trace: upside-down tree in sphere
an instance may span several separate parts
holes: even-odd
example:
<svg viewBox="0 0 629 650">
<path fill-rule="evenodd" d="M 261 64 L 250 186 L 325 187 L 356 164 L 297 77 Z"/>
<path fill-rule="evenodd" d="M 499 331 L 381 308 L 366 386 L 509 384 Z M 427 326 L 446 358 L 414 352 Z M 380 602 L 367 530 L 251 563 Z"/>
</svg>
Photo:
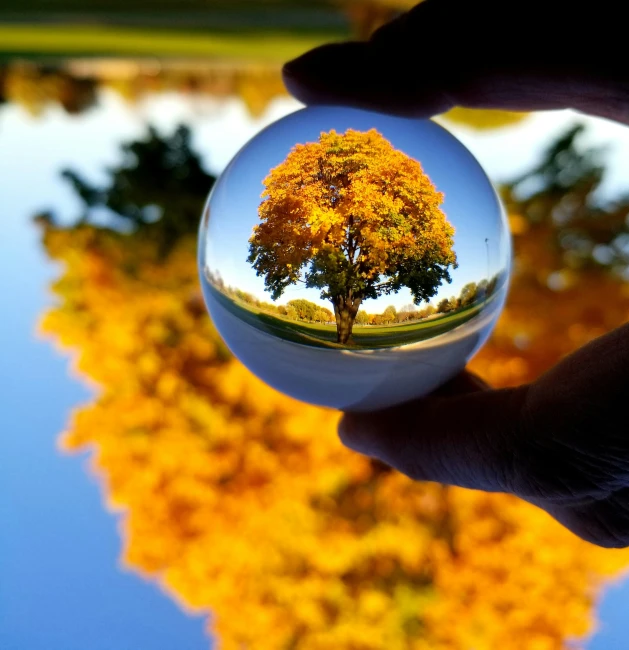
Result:
<svg viewBox="0 0 629 650">
<path fill-rule="evenodd" d="M 318 141 L 295 145 L 285 160 L 273 169 L 264 181 L 265 189 L 259 209 L 260 220 L 251 236 L 248 259 L 259 276 L 264 276 L 266 289 L 276 301 L 289 285 L 302 281 L 308 287 L 321 289 L 321 298 L 332 301 L 336 318 L 337 341 L 342 344 L 350 342 L 354 321 L 363 300 L 394 292 L 405 286 L 409 288 L 416 303 L 432 298 L 444 281 L 451 282 L 448 268 L 457 266 L 453 245 L 454 229 L 440 208 L 443 198 L 417 161 L 397 149 L 375 129 L 365 132 L 349 129 L 342 135 L 333 130 L 321 134 Z"/>
</svg>

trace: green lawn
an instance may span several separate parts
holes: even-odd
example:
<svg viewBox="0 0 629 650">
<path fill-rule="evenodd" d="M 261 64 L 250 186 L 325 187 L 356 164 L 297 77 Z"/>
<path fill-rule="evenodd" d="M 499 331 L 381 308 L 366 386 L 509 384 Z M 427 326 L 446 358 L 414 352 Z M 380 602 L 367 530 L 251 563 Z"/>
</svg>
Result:
<svg viewBox="0 0 629 650">
<path fill-rule="evenodd" d="M 256 328 L 286 340 L 316 347 L 344 349 L 348 346 L 339 345 L 336 341 L 336 327 L 332 325 L 298 322 L 264 312 L 252 306 L 239 303 L 209 285 L 205 285 L 217 301 L 229 311 L 243 321 Z M 355 326 L 353 330 L 354 349 L 371 349 L 395 347 L 425 340 L 445 333 L 473 318 L 480 310 L 481 306 L 477 305 L 439 318 L 428 321 L 377 327 L 369 326 Z"/>
<path fill-rule="evenodd" d="M 0 0 L 0 14 L 17 15 L 33 15 L 47 17 L 63 14 L 76 14 L 81 15 L 106 14 L 112 16 L 141 14 L 158 15 L 175 13 L 184 16 L 201 13 L 210 15 L 236 13 L 246 16 L 252 15 L 282 13 L 292 14 L 315 10 L 319 13 L 332 13 L 336 8 L 334 0 L 89 0 L 27 0 Z"/>
<path fill-rule="evenodd" d="M 73 56 L 86 55 L 190 57 L 211 57 L 261 60 L 282 62 L 291 59 L 309 49 L 334 38 L 333 34 L 305 32 L 275 32 L 271 31 L 235 33 L 189 30 L 96 25 L 22 24 L 0 23 L 0 52 L 5 54 Z"/>
</svg>

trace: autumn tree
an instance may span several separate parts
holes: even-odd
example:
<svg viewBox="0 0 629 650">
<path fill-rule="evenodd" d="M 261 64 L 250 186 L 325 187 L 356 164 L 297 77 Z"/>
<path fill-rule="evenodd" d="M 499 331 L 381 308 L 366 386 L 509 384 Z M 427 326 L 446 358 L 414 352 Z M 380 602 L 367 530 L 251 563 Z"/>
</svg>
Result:
<svg viewBox="0 0 629 650">
<path fill-rule="evenodd" d="M 312 302 L 304 299 L 295 299 L 288 302 L 285 308 L 285 310 L 293 308 L 295 315 L 295 319 L 305 321 L 322 323 L 332 321 L 334 317 L 331 311 Z"/>
<path fill-rule="evenodd" d="M 257 306 L 260 309 L 267 312 L 274 313 L 279 313 L 279 306 L 275 304 L 267 302 L 259 302 Z"/>
<path fill-rule="evenodd" d="M 451 307 L 450 304 L 450 300 L 446 298 L 444 298 L 438 303 L 437 308 L 437 312 L 444 314 L 450 311 Z"/>
<path fill-rule="evenodd" d="M 430 299 L 444 281 L 451 282 L 448 268 L 457 266 L 453 247 L 454 229 L 440 208 L 443 198 L 417 161 L 398 150 L 374 129 L 364 132 L 349 129 L 343 135 L 333 131 L 321 134 L 318 141 L 294 146 L 284 161 L 272 170 L 264 181 L 265 188 L 259 208 L 260 221 L 250 238 L 249 261 L 259 276 L 264 276 L 266 289 L 277 300 L 289 285 L 302 281 L 306 286 L 319 289 L 321 298 L 332 301 L 336 318 L 338 343 L 350 342 L 353 323 L 363 300 L 398 291 L 403 286 L 409 287 L 415 303 Z"/>
<path fill-rule="evenodd" d="M 501 190 L 514 238 L 514 263 L 508 303 L 489 342 L 472 363 L 472 369 L 494 384 L 508 386 L 529 382 L 570 352 L 626 321 L 629 313 L 629 294 L 625 280 L 629 272 L 629 255 L 626 244 L 629 239 L 629 195 L 602 202 L 598 191 L 605 176 L 602 147 L 586 147 L 582 142 L 584 127 L 577 124 L 558 136 L 546 149 L 539 163 Z M 488 294 L 492 295 L 503 279 L 493 276 L 488 282 Z"/>
<path fill-rule="evenodd" d="M 14 102 L 22 106 L 34 117 L 39 116 L 50 105 L 60 106 L 69 114 L 79 114 L 96 105 L 96 97 L 97 81 L 92 78 L 77 78 L 61 68 L 19 62 L 8 66 L 3 75 L 0 70 L 0 96 L 5 95 L 7 100 Z"/>
<path fill-rule="evenodd" d="M 251 294 L 240 289 L 234 289 L 233 292 L 234 297 L 240 301 L 246 303 L 244 304 L 249 304 L 254 305 L 257 301 L 255 297 Z"/>
<path fill-rule="evenodd" d="M 124 227 L 142 231 L 142 237 L 156 240 L 160 254 L 166 254 L 179 237 L 197 232 L 201 206 L 216 178 L 205 171 L 198 154 L 192 150 L 190 128 L 180 124 L 171 135 L 162 136 L 150 125 L 145 137 L 122 145 L 123 160 L 119 166 L 107 170 L 108 180 L 104 186 L 94 186 L 73 169 L 62 170 L 62 176 L 70 183 L 83 204 L 82 221 L 86 220 L 98 209 L 105 208 L 113 213 Z"/>
<path fill-rule="evenodd" d="M 474 282 L 470 282 L 463 286 L 461 290 L 459 298 L 461 306 L 470 306 L 476 301 L 477 297 L 477 284 Z"/>
<path fill-rule="evenodd" d="M 483 279 L 477 283 L 477 287 L 476 296 L 477 301 L 481 301 L 487 298 L 489 293 L 489 282 L 487 279 Z"/>
<path fill-rule="evenodd" d="M 325 307 L 321 307 L 320 310 L 325 317 L 325 322 L 330 322 L 334 321 L 334 315 L 329 309 Z"/>
<path fill-rule="evenodd" d="M 314 315 L 314 322 L 321 323 L 325 323 L 333 321 L 333 315 L 331 311 L 326 308 L 317 308 Z"/>
<path fill-rule="evenodd" d="M 368 313 L 364 310 L 359 310 L 356 317 L 355 322 L 355 324 L 360 325 L 365 325 L 369 323 L 369 317 Z"/>
<path fill-rule="evenodd" d="M 499 274 L 497 274 L 491 277 L 487 285 L 487 296 L 491 296 L 495 291 L 498 285 L 499 278 Z"/>
<path fill-rule="evenodd" d="M 404 305 L 397 314 L 397 318 L 398 322 L 404 322 L 415 319 L 417 315 L 417 308 L 414 304 L 410 303 L 411 304 Z"/>
<path fill-rule="evenodd" d="M 100 387 L 85 405 L 75 410 L 60 441 L 62 450 L 90 455 L 90 470 L 97 474 L 107 512 L 120 518 L 122 564 L 158 585 L 187 611 L 203 613 L 211 639 L 206 645 L 223 650 L 382 650 L 469 650 L 473 647 L 506 650 L 561 650 L 584 645 L 596 626 L 596 607 L 606 584 L 627 574 L 629 549 L 611 551 L 581 540 L 537 507 L 513 496 L 413 480 L 341 445 L 337 433 L 338 413 L 291 400 L 258 380 L 228 353 L 204 310 L 198 279 L 195 233 L 179 236 L 168 257 L 157 255 L 157 240 L 144 237 L 141 230 L 128 234 L 86 223 L 64 228 L 42 214 L 39 221 L 47 254 L 58 262 L 60 277 L 52 286 L 56 299 L 42 320 L 42 329 L 72 353 L 73 367 Z M 557 153 L 567 152 L 572 181 L 560 192 L 554 170 L 534 173 L 535 194 L 522 200 L 512 186 L 503 189 L 516 249 L 510 297 L 492 338 L 472 361 L 472 369 L 497 388 L 531 381 L 576 347 L 628 320 L 629 292 L 620 277 L 629 264 L 620 244 L 627 240 L 629 199 L 604 206 L 594 204 L 589 157 L 568 140 Z M 617 251 L 606 263 L 593 255 L 597 245 Z M 563 290 L 549 281 L 558 275 L 563 279 Z M 562 206 L 566 221 L 553 218 Z"/>
<path fill-rule="evenodd" d="M 287 303 L 287 306 L 292 306 L 296 311 L 299 319 L 310 321 L 314 320 L 316 312 L 321 308 L 318 305 L 305 299 L 293 299 Z"/>
<path fill-rule="evenodd" d="M 396 309 L 392 304 L 384 310 L 383 315 L 383 321 L 387 324 L 394 322 L 396 319 L 397 313 Z"/>
</svg>

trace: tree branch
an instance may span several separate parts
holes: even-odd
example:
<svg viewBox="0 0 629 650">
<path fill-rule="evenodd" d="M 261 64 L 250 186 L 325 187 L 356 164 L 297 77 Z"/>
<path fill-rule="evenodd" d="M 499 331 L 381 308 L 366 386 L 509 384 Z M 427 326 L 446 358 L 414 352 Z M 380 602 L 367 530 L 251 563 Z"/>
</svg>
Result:
<svg viewBox="0 0 629 650">
<path fill-rule="evenodd" d="M 347 253 L 350 264 L 354 264 L 355 245 L 354 236 L 352 230 L 354 220 L 353 215 L 350 215 L 348 220 L 347 231 L 346 238 L 347 236 Z"/>
</svg>

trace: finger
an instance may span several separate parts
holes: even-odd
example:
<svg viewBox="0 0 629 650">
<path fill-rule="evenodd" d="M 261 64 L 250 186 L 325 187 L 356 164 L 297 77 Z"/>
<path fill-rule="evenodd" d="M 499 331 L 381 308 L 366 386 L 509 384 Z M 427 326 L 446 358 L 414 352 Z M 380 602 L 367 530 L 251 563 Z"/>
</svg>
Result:
<svg viewBox="0 0 629 650">
<path fill-rule="evenodd" d="M 545 510 L 555 519 L 565 527 L 581 538 L 596 545 L 606 548 L 624 548 L 629 547 L 629 488 L 626 488 L 610 493 L 604 498 L 596 500 L 592 499 L 578 505 L 564 507 L 551 504 L 542 500 L 525 499 Z"/>
<path fill-rule="evenodd" d="M 447 79 L 457 67 L 448 61 L 453 57 L 434 55 L 443 52 L 443 37 L 439 28 L 435 29 L 443 20 L 444 4 L 460 7 L 461 3 L 454 0 L 438 3 L 428 0 L 376 31 L 368 41 L 331 44 L 319 47 L 286 64 L 283 69 L 284 81 L 289 91 L 306 104 L 340 104 L 404 114 L 433 114 L 445 111 L 453 105 L 453 98 L 446 93 Z M 419 63 L 430 52 L 430 64 Z"/>
<path fill-rule="evenodd" d="M 594 340 L 570 354 L 529 386 L 525 408 L 521 411 L 522 426 L 526 428 L 527 434 L 521 449 L 519 467 L 522 478 L 519 493 L 523 498 L 536 497 L 559 506 L 575 506 L 595 500 L 599 502 L 629 485 L 629 443 L 624 426 L 629 395 L 629 323 L 624 325 Z"/>
<path fill-rule="evenodd" d="M 442 397 L 453 396 L 492 389 L 481 377 L 469 371 L 464 370 L 453 378 L 437 389 L 431 395 L 431 397 Z"/>
<path fill-rule="evenodd" d="M 283 69 L 284 84 L 290 93 L 306 105 L 320 104 L 349 106 L 399 115 L 423 117 L 445 112 L 455 105 L 455 98 L 448 96 L 446 78 L 424 78 L 420 88 L 411 82 L 400 69 L 392 66 L 393 51 L 384 55 L 369 43 L 349 42 L 321 46 L 286 64 Z"/>
<path fill-rule="evenodd" d="M 580 62 L 565 56 L 572 33 L 569 19 L 562 19 L 561 29 L 547 21 L 540 21 L 534 8 L 508 31 L 494 29 L 494 18 L 502 16 L 499 4 L 492 0 L 481 3 L 463 3 L 456 0 L 427 0 L 406 14 L 377 31 L 369 41 L 331 44 L 319 47 L 286 64 L 283 71 L 285 84 L 292 94 L 306 104 L 344 105 L 404 116 L 429 117 L 457 106 L 511 110 L 541 110 L 571 108 L 628 122 L 629 89 L 625 80 L 626 74 L 613 65 L 595 66 L 591 60 Z M 533 30 L 541 41 L 552 43 L 552 49 L 532 50 L 516 46 L 519 37 L 528 39 Z M 588 32 L 596 39 L 596 29 Z"/>
<path fill-rule="evenodd" d="M 518 445 L 520 413 L 526 396 L 527 387 L 498 390 L 484 390 L 478 383 L 473 390 L 469 378 L 464 376 L 457 380 L 467 384 L 467 391 L 451 396 L 441 393 L 376 412 L 366 413 L 346 413 L 339 426 L 339 435 L 343 444 L 356 451 L 379 460 L 416 480 L 426 480 L 486 491 L 513 492 L 516 479 L 514 472 Z"/>
<path fill-rule="evenodd" d="M 343 105 L 407 117 L 430 117 L 447 111 L 455 106 L 480 109 L 495 109 L 519 111 L 551 110 L 568 108 L 629 123 L 629 87 L 617 87 L 613 79 L 595 78 L 590 72 L 567 65 L 558 65 L 541 68 L 519 64 L 509 68 L 458 66 L 454 62 L 440 66 L 439 73 L 423 76 L 420 81 L 409 78 L 407 69 L 396 67 L 395 57 L 402 55 L 392 48 L 383 53 L 369 43 L 348 42 L 321 46 L 286 65 L 283 70 L 284 82 L 290 93 L 305 104 Z M 335 68 L 336 74 L 325 72 Z"/>
</svg>

